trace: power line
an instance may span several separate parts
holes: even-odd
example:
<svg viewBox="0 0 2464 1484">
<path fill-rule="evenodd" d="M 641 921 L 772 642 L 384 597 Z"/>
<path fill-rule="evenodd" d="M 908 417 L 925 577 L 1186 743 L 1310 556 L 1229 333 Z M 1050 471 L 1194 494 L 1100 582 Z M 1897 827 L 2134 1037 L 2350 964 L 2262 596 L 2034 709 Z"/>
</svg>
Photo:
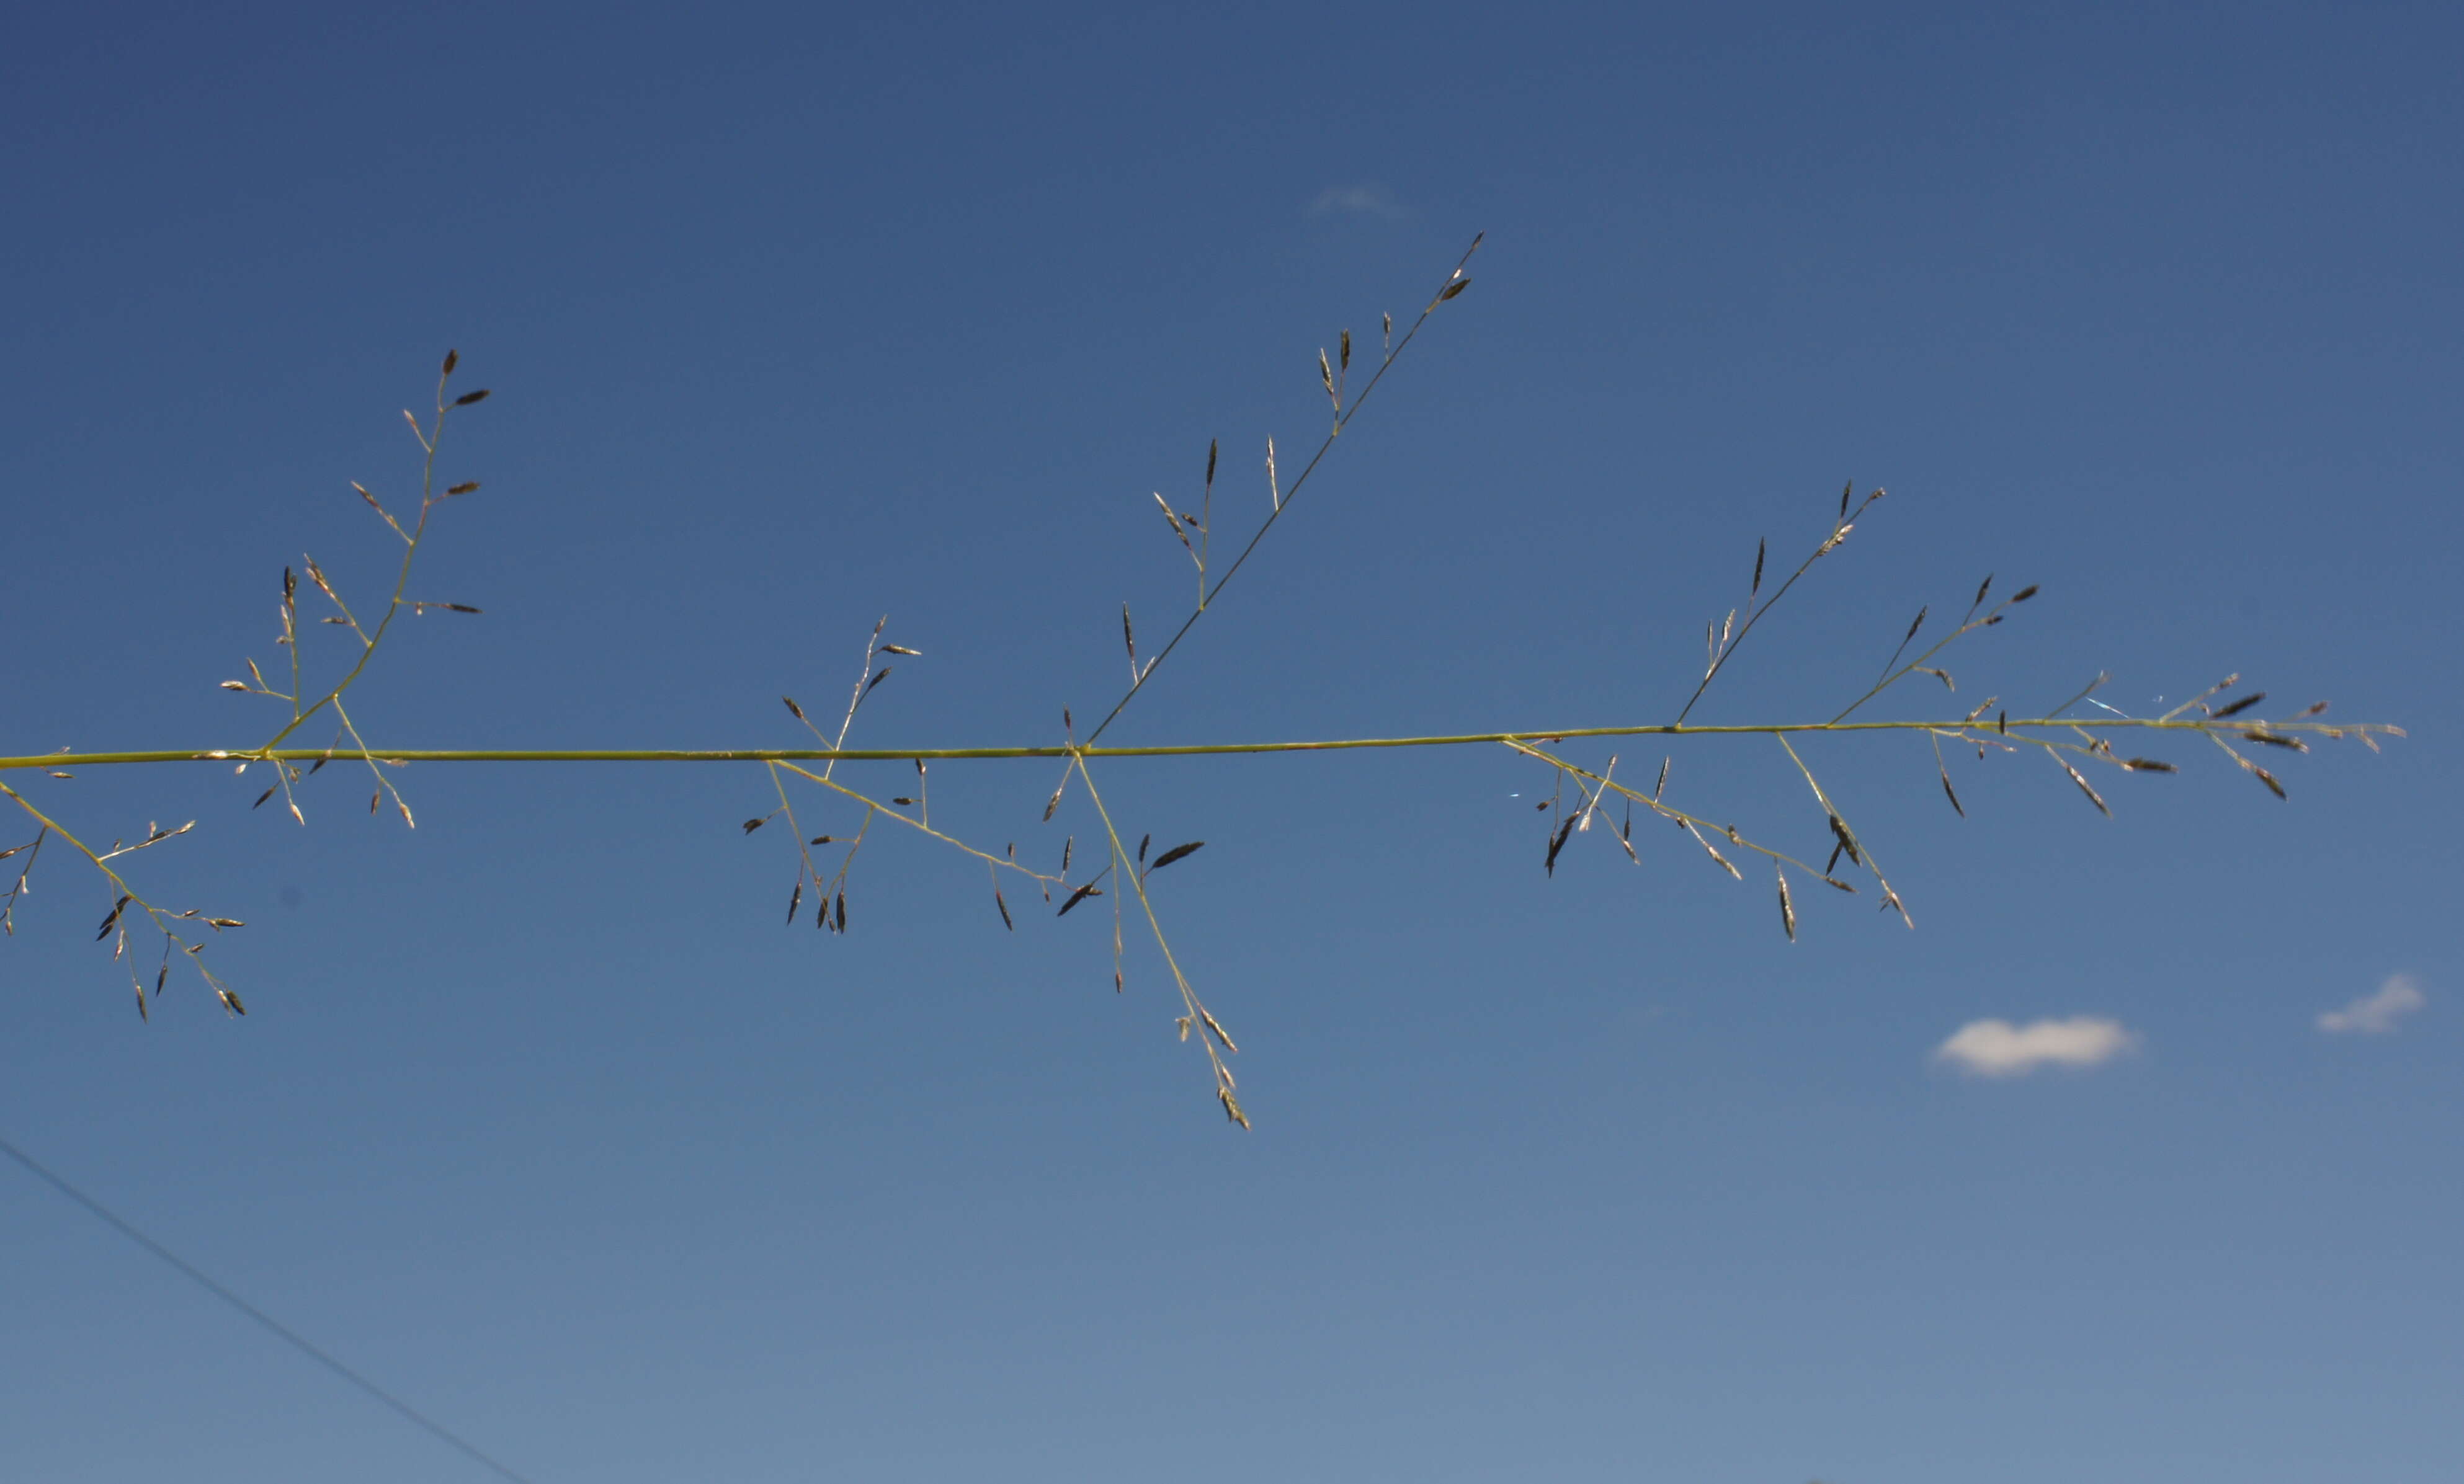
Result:
<svg viewBox="0 0 2464 1484">
<path fill-rule="evenodd" d="M 513 1484 L 534 1484 L 526 1477 L 414 1408 L 186 1260 L 33 1158 L 1 1134 L 0 1150 L 19 1165 L 156 1257 L 321 1365 L 420 1428 Z"/>
</svg>

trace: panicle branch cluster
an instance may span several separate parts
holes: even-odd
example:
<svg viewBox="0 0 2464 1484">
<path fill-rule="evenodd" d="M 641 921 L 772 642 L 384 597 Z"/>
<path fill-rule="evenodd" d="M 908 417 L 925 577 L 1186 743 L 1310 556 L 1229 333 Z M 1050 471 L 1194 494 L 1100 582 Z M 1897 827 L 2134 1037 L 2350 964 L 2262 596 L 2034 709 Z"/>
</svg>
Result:
<svg viewBox="0 0 2464 1484">
<path fill-rule="evenodd" d="M 372 814 L 389 797 L 407 825 L 416 826 L 411 812 L 348 713 L 342 698 L 360 679 L 404 609 L 417 617 L 431 609 L 476 615 L 480 609 L 462 602 L 409 599 L 407 586 L 432 513 L 443 502 L 477 491 L 476 480 L 436 489 L 436 462 L 451 415 L 487 400 L 486 388 L 448 398 L 459 353 L 449 351 L 439 368 L 433 413 L 427 425 L 407 408 L 402 415 L 423 453 L 419 508 L 407 526 L 365 488 L 354 482 L 352 488 L 403 544 L 398 576 L 382 612 L 364 623 L 313 556 L 303 555 L 300 568 L 335 611 L 319 622 L 347 629 L 357 646 L 338 679 L 311 698 L 303 674 L 298 572 L 282 569 L 275 645 L 288 656 L 288 689 L 269 680 L 253 657 L 243 661 L 249 679 L 222 681 L 219 688 L 285 703 L 290 715 L 263 744 L 247 750 L 216 749 L 186 755 L 198 759 L 238 760 L 237 775 L 261 762 L 272 769 L 275 779 L 250 807 L 260 807 L 279 792 L 294 821 L 305 825 L 297 787 L 340 754 L 363 761 L 376 781 L 369 807 Z M 97 939 L 115 938 L 114 958 L 128 963 L 142 1018 L 166 985 L 171 958 L 176 951 L 194 967 L 230 1015 L 246 1014 L 241 998 L 201 960 L 205 942 L 185 937 L 175 925 L 199 920 L 216 933 L 244 924 L 193 908 L 173 912 L 145 899 L 108 862 L 186 834 L 196 821 L 167 831 L 152 825 L 140 843 L 98 851 L 64 828 L 19 791 L 0 781 L 0 792 L 39 823 L 36 839 L 22 849 L 28 855 L 0 914 L 0 927 L 13 932 L 13 913 L 44 840 L 56 835 L 99 869 L 114 897 Z M 150 991 L 134 971 L 129 931 L 133 906 L 163 939 L 163 959 Z M 333 741 L 301 771 L 297 751 L 281 748 L 300 729 L 329 710 L 337 724 Z M 74 775 L 54 767 L 45 774 L 64 780 Z"/>
</svg>

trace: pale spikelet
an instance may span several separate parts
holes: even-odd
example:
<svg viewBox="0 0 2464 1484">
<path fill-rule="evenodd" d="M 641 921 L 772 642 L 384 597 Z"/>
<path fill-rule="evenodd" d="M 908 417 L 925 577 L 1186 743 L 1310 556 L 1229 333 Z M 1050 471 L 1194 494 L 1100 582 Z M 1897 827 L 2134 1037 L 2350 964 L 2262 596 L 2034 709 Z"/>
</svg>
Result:
<svg viewBox="0 0 2464 1484">
<path fill-rule="evenodd" d="M 1689 821 L 1682 824 L 1707 852 L 1713 862 L 1728 872 L 1732 878 L 1742 881 L 1742 875 L 1738 868 L 1717 850 L 1696 826 Z"/>
<path fill-rule="evenodd" d="M 2111 818 L 2111 811 L 2105 802 L 2083 775 L 2066 760 L 2056 753 L 2049 753 L 2056 762 L 2095 807 L 2107 818 Z"/>
</svg>

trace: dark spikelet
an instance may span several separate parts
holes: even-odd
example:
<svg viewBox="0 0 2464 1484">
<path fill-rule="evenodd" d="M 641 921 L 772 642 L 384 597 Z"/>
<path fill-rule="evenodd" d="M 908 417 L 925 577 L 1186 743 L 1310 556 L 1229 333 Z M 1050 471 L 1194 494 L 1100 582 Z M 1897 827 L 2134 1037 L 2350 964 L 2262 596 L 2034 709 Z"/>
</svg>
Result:
<svg viewBox="0 0 2464 1484">
<path fill-rule="evenodd" d="M 95 941 L 99 941 L 108 936 L 121 918 L 125 907 L 133 898 L 129 895 L 122 894 L 114 906 L 102 921 Z"/>
<path fill-rule="evenodd" d="M 1575 821 L 1575 816 L 1569 815 L 1554 834 L 1549 845 L 1544 864 L 1546 873 L 1552 878 L 1554 862 L 1572 832 Z"/>
<path fill-rule="evenodd" d="M 1057 786 L 1047 802 L 1042 818 L 1045 822 L 1048 822 L 1053 817 L 1066 788 L 1067 780 L 1066 775 L 1061 786 Z"/>
<path fill-rule="evenodd" d="M 450 377 L 458 363 L 458 350 L 450 349 L 443 360 L 440 375 Z"/>
<path fill-rule="evenodd" d="M 2105 802 L 2083 775 L 2066 760 L 2056 755 L 2056 760 L 2091 803 L 2095 805 L 2104 817 L 2111 818 L 2111 812 Z"/>
<path fill-rule="evenodd" d="M 837 895 L 835 906 L 835 930 L 843 935 L 847 931 L 847 902 L 843 888 Z"/>
<path fill-rule="evenodd" d="M 909 797 L 893 797 L 890 802 L 904 807 L 913 807 L 916 802 L 915 798 Z"/>
<path fill-rule="evenodd" d="M 1187 857 L 1202 847 L 1205 841 L 1198 840 L 1177 845 L 1159 855 L 1148 871 L 1149 875 Z"/>
<path fill-rule="evenodd" d="M 1960 818 L 1965 818 L 1965 811 L 1947 775 L 1947 768 L 1940 768 L 1941 783 L 1947 797 Z"/>
<path fill-rule="evenodd" d="M 465 407 L 478 404 L 488 398 L 491 394 L 490 390 L 485 388 L 464 394 L 452 403 L 453 407 Z"/>
<path fill-rule="evenodd" d="M 1758 539 L 1757 552 L 1749 592 L 1749 601 L 1758 594 L 1764 572 L 1767 553 L 1767 539 Z"/>
<path fill-rule="evenodd" d="M 1903 637 L 1903 645 L 1913 639 L 1925 622 L 1929 610 L 1929 605 L 1923 605 Z"/>
<path fill-rule="evenodd" d="M 2212 716 L 2216 719 L 2223 719 L 2235 715 L 2255 706 L 2265 699 L 2267 692 L 2259 691 L 2240 698 L 2213 711 Z"/>
<path fill-rule="evenodd" d="M 876 673 L 867 685 L 865 694 L 869 694 L 870 690 L 883 682 L 891 671 L 892 666 L 884 666 Z"/>
<path fill-rule="evenodd" d="M 1796 920 L 1784 867 L 1779 867 L 1777 874 L 1778 901 L 1788 940 L 1793 943 L 1796 940 Z"/>
<path fill-rule="evenodd" d="M 761 827 L 768 822 L 767 817 L 747 819 L 742 825 L 743 832 L 748 835 Z"/>
<path fill-rule="evenodd" d="M 2280 800 L 2286 798 L 2286 792 L 2277 778 L 2267 769 L 2250 764 L 2250 771 Z"/>
<path fill-rule="evenodd" d="M 1339 339 L 1340 368 L 1347 371 L 1351 355 L 1351 335 L 1348 328 L 1341 331 Z"/>
<path fill-rule="evenodd" d="M 1997 713 L 1997 731 L 2001 734 L 2007 736 L 2007 709 Z"/>
<path fill-rule="evenodd" d="M 2241 733 L 2245 740 L 2306 753 L 2309 750 L 2307 744 L 2298 738 L 2265 731 L 2251 731 Z"/>
<path fill-rule="evenodd" d="M 800 909 L 802 886 L 804 883 L 801 874 L 795 884 L 786 917 L 787 925 L 792 926 Z"/>
<path fill-rule="evenodd" d="M 1467 289 L 1470 279 L 1466 276 L 1459 278 L 1447 286 L 1437 298 L 1441 303 L 1452 299 Z M 1247 1122 L 1243 1119 L 1243 1126 Z"/>
<path fill-rule="evenodd" d="M 1142 836 L 1137 857 L 1139 863 L 1144 864 L 1152 840 L 1152 834 Z"/>
<path fill-rule="evenodd" d="M 996 885 L 996 904 L 1006 930 L 1014 931 L 1014 923 L 1006 907 L 1005 901 L 998 885 Z"/>
<path fill-rule="evenodd" d="M 2032 584 L 2022 588 L 2008 600 L 2014 604 L 2029 600 L 2039 592 L 2039 586 Z"/>
<path fill-rule="evenodd" d="M 1849 503 L 1853 492 L 1853 479 L 1843 489 L 1840 498 L 1838 514 L 1840 519 L 1845 519 Z"/>
<path fill-rule="evenodd" d="M 1205 477 L 1205 485 L 1210 488 L 1216 471 L 1219 451 L 1218 441 L 1210 439 Z"/>
<path fill-rule="evenodd" d="M 796 701 L 791 697 L 782 696 L 782 700 L 786 707 L 797 719 L 803 720 L 804 714 Z"/>
<path fill-rule="evenodd" d="M 1859 847 L 1853 832 L 1837 815 L 1828 816 L 1829 826 L 1837 843 L 1837 852 L 1844 852 L 1853 863 L 1862 864 Z"/>
<path fill-rule="evenodd" d="M 2325 711 L 2330 704 L 2324 700 L 2313 704 L 2288 720 L 2298 720 L 2318 715 Z"/>
<path fill-rule="evenodd" d="M 252 809 L 261 807 L 277 791 L 279 784 L 262 793 L 252 806 Z"/>
<path fill-rule="evenodd" d="M 2123 761 L 2123 766 L 2128 772 L 2146 772 L 2166 774 L 2173 774 L 2178 772 L 2177 767 L 2171 763 L 2146 758 L 2133 757 Z"/>
<path fill-rule="evenodd" d="M 1083 901 L 1090 897 L 1102 895 L 1102 891 L 1091 882 L 1078 887 L 1065 903 L 1056 914 L 1056 918 L 1066 915 Z"/>
<path fill-rule="evenodd" d="M 449 497 L 462 495 L 478 491 L 482 486 L 476 481 L 469 481 L 448 488 L 444 493 Z"/>
<path fill-rule="evenodd" d="M 1971 613 L 1975 607 L 1981 606 L 1990 589 L 1993 575 L 1990 574 L 1981 583 L 1971 607 Z"/>
</svg>

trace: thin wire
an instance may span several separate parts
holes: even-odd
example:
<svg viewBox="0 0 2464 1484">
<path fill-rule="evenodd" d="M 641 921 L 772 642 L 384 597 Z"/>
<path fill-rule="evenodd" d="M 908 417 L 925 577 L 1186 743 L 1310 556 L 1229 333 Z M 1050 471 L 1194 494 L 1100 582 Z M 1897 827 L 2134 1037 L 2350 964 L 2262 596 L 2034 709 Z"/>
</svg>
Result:
<svg viewBox="0 0 2464 1484">
<path fill-rule="evenodd" d="M 175 1254 L 0 1135 L 0 1150 L 26 1169 L 155 1256 L 316 1362 L 425 1430 L 514 1484 L 534 1484 L 529 1479 L 399 1399 Z"/>
</svg>

